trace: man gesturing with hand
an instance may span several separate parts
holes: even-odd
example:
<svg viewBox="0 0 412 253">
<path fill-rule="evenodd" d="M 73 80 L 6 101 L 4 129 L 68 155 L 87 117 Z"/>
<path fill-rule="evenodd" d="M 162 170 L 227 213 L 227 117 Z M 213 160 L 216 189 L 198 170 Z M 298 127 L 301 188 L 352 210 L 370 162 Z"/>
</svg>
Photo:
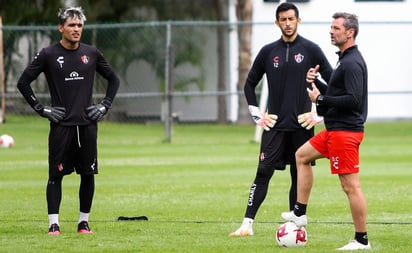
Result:
<svg viewBox="0 0 412 253">
<path fill-rule="evenodd" d="M 248 195 L 246 209 L 242 224 L 239 228 L 228 235 L 233 236 L 248 236 L 253 235 L 252 225 L 258 210 L 266 197 L 270 180 L 275 170 L 285 170 L 287 165 L 290 165 L 290 172 L 291 184 L 289 192 L 289 202 L 288 207 L 291 211 L 296 201 L 296 185 L 297 177 L 295 157 L 295 151 L 314 134 L 313 126 L 317 123 L 311 110 L 312 104 L 307 95 L 306 90 L 309 86 L 305 79 L 308 69 L 319 64 L 319 71 L 324 79 L 328 80 L 332 71 L 332 68 L 318 45 L 303 37 L 298 35 L 297 28 L 300 22 L 299 11 L 293 3 L 281 3 L 276 10 L 276 25 L 280 28 L 282 35 L 279 39 L 262 47 L 255 59 L 247 77 L 244 90 L 249 107 L 249 111 L 254 122 L 265 130 L 262 134 L 256 174 Z M 267 111 L 262 112 L 257 106 L 257 96 L 255 89 L 266 74 L 268 89 Z M 305 114 L 299 119 L 300 114 Z"/>
<path fill-rule="evenodd" d="M 98 173 L 97 150 L 97 124 L 111 107 L 119 86 L 119 79 L 112 68 L 99 50 L 92 46 L 80 43 L 84 22 L 86 18 L 81 7 L 68 7 L 58 11 L 58 29 L 62 35 L 61 40 L 57 43 L 42 49 L 24 71 L 18 81 L 17 87 L 30 106 L 41 116 L 50 119 L 49 146 L 49 175 L 46 192 L 49 223 L 49 235 L 60 235 L 59 211 L 62 194 L 62 180 L 64 176 L 75 171 L 80 175 L 79 200 L 80 204 L 80 212 L 77 229 L 78 233 L 92 233 L 88 223 L 95 188 L 94 175 Z M 50 105 L 43 105 L 36 97 L 30 84 L 42 73 L 46 76 L 50 95 Z M 108 83 L 105 96 L 100 103 L 93 104 L 92 99 L 94 80 L 96 72 L 106 79 Z"/>
<path fill-rule="evenodd" d="M 337 249 L 342 251 L 363 250 L 371 249 L 367 232 L 367 204 L 360 183 L 360 164 L 359 149 L 364 137 L 364 132 L 368 111 L 368 72 L 366 63 L 355 41 L 359 31 L 359 24 L 358 17 L 354 14 L 343 12 L 337 12 L 333 16 L 330 32 L 331 43 L 338 47 L 338 61 L 327 85 L 318 83 L 317 76 L 318 66 L 309 69 L 306 80 L 311 83 L 311 87 L 306 88 L 309 99 L 317 105 L 318 111 L 324 118 L 325 128 L 301 146 L 296 153 L 296 159 L 298 175 L 297 200 L 293 210 L 280 214 L 285 220 L 294 222 L 298 226 L 306 226 L 308 222 L 306 213 L 314 178 L 311 161 L 322 158 L 329 159 L 330 172 L 338 176 L 341 186 L 347 197 L 352 217 L 355 232 L 352 240 L 347 244 Z"/>
</svg>

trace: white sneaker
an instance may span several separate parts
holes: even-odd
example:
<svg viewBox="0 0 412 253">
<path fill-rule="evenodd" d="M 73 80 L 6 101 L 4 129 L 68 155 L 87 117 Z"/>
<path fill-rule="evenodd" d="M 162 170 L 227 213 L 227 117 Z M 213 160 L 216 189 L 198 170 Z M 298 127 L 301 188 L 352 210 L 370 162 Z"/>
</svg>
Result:
<svg viewBox="0 0 412 253">
<path fill-rule="evenodd" d="M 349 242 L 349 243 L 342 247 L 337 249 L 338 250 L 370 250 L 371 248 L 369 241 L 367 245 L 360 243 L 354 239 Z"/>
<path fill-rule="evenodd" d="M 237 236 L 241 237 L 248 236 L 253 236 L 253 230 L 251 226 L 245 226 L 243 225 L 236 230 L 236 231 L 229 233 L 230 238 L 231 237 L 235 237 Z"/>
<path fill-rule="evenodd" d="M 293 211 L 288 211 L 290 212 L 282 212 L 281 215 L 282 218 L 287 221 L 291 221 L 295 223 L 298 227 L 306 226 L 307 224 L 307 216 L 305 215 L 299 216 L 299 217 L 295 215 Z"/>
</svg>

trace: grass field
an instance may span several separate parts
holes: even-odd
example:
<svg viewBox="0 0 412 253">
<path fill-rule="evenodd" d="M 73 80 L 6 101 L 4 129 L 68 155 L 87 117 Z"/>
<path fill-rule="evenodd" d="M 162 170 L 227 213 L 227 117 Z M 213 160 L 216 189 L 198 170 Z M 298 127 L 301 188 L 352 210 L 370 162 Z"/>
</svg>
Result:
<svg viewBox="0 0 412 253">
<path fill-rule="evenodd" d="M 337 177 L 330 175 L 327 160 L 320 160 L 315 169 L 315 183 L 308 209 L 309 223 L 307 227 L 309 238 L 305 248 L 282 248 L 277 246 L 274 237 L 275 230 L 281 222 L 280 213 L 288 208 L 287 194 L 289 186 L 288 172 L 277 172 L 272 179 L 268 195 L 256 218 L 253 238 L 229 238 L 228 234 L 239 226 L 244 214 L 249 188 L 255 174 L 259 145 L 253 142 L 254 126 L 184 125 L 174 125 L 172 143 L 164 143 L 164 130 L 162 125 L 125 124 L 102 122 L 99 126 L 99 173 L 96 177 L 96 189 L 90 224 L 95 233 L 91 235 L 80 235 L 76 233 L 78 214 L 78 192 L 79 176 L 72 174 L 63 180 L 63 197 L 60 216 L 62 236 L 47 236 L 48 225 L 45 194 L 47 175 L 47 146 L 48 124 L 46 120 L 36 117 L 24 117 L 8 116 L 6 124 L 0 125 L 0 134 L 7 133 L 15 138 L 15 148 L 0 150 L 0 252 L 226 252 L 333 252 L 352 238 L 354 234 L 346 197 L 340 187 Z M 372 122 L 367 124 L 365 138 L 361 148 L 361 174 L 362 186 L 368 202 L 368 230 L 373 252 L 410 252 L 412 247 L 411 237 L 412 233 L 412 121 L 394 122 Z M 117 216 L 134 216 L 147 215 L 150 221 L 116 221 Z"/>
</svg>

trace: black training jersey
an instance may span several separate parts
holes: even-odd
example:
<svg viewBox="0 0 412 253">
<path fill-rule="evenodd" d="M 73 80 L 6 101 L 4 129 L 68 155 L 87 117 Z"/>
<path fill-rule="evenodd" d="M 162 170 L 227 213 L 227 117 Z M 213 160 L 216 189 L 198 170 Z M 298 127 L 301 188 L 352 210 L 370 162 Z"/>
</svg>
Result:
<svg viewBox="0 0 412 253">
<path fill-rule="evenodd" d="M 326 57 L 318 45 L 303 37 L 298 35 L 296 39 L 292 42 L 285 42 L 281 39 L 264 46 L 260 51 L 254 61 L 246 81 L 244 89 L 248 104 L 257 106 L 257 101 L 255 89 L 265 73 L 268 83 L 268 113 L 277 115 L 278 119 L 274 129 L 281 130 L 291 130 L 300 129 L 301 127 L 297 120 L 299 114 L 307 112 L 311 110 L 311 103 L 306 88 L 311 86 L 306 81 L 307 70 L 320 64 L 320 72 L 323 78 L 327 81 L 329 80 L 332 68 Z"/>
<path fill-rule="evenodd" d="M 95 74 L 97 72 L 108 80 L 108 86 L 105 98 L 112 102 L 119 86 L 119 81 L 114 71 L 98 49 L 92 46 L 86 44 L 80 43 L 78 49 L 74 50 L 67 50 L 59 43 L 42 49 L 24 71 L 18 83 L 18 86 L 26 100 L 32 105 L 38 103 L 29 84 L 38 77 L 43 72 L 47 80 L 51 99 L 51 106 L 66 107 L 66 117 L 58 124 L 65 125 L 85 125 L 91 122 L 86 113 L 85 109 L 92 104 L 92 97 Z"/>
<path fill-rule="evenodd" d="M 363 131 L 368 111 L 368 103 L 367 99 L 368 89 L 367 85 L 368 79 L 367 66 L 361 54 L 356 45 L 349 48 L 342 53 L 338 52 L 339 60 L 331 76 L 326 93 L 323 98 L 322 102 L 318 107 L 319 111 L 323 111 L 325 126 L 327 130 Z"/>
</svg>

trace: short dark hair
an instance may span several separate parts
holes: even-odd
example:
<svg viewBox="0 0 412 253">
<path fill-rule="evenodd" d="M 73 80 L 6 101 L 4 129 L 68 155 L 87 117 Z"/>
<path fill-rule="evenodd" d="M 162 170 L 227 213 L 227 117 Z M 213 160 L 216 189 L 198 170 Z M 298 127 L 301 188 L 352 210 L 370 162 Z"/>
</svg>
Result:
<svg viewBox="0 0 412 253">
<path fill-rule="evenodd" d="M 85 16 L 82 8 L 80 7 L 66 7 L 68 8 L 59 9 L 58 14 L 58 19 L 59 25 L 63 25 L 67 20 L 68 18 L 72 18 L 80 20 L 83 24 L 85 20 L 86 22 L 86 18 Z"/>
<path fill-rule="evenodd" d="M 284 12 L 292 9 L 293 11 L 294 9 L 296 18 L 299 18 L 299 11 L 297 7 L 292 3 L 284 2 L 279 5 L 276 10 L 276 20 L 280 19 L 279 18 L 279 14 L 280 12 Z"/>
<path fill-rule="evenodd" d="M 356 38 L 357 34 L 358 36 L 359 28 L 358 17 L 354 14 L 343 12 L 337 12 L 331 16 L 335 19 L 339 18 L 343 18 L 344 20 L 344 27 L 347 29 L 354 29 L 354 37 Z"/>
</svg>

